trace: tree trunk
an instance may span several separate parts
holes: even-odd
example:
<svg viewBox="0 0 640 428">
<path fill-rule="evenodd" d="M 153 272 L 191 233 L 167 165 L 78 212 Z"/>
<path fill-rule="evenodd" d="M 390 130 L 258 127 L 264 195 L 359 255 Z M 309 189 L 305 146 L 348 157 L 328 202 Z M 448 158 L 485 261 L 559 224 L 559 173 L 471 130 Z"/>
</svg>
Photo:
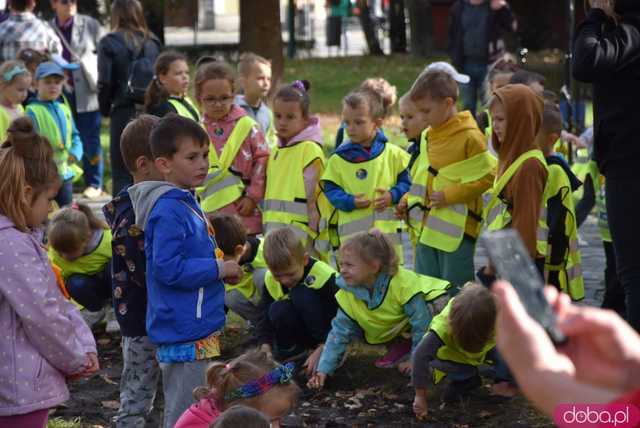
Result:
<svg viewBox="0 0 640 428">
<path fill-rule="evenodd" d="M 369 0 L 358 0 L 358 6 L 360 11 L 359 18 L 362 29 L 365 37 L 369 52 L 372 55 L 385 55 L 380 45 L 376 29 L 377 26 L 375 20 L 375 16 L 373 16 L 373 11 L 369 5 Z"/>
<path fill-rule="evenodd" d="M 407 49 L 406 24 L 405 21 L 405 4 L 404 0 L 391 0 L 389 10 L 389 27 L 391 50 L 394 53 L 406 53 Z"/>
<path fill-rule="evenodd" d="M 410 46 L 411 54 L 418 57 L 427 57 L 433 53 L 434 45 L 433 24 L 430 0 L 407 0 L 407 6 L 410 24 Z"/>
<path fill-rule="evenodd" d="M 272 71 L 273 87 L 277 87 L 277 82 L 282 78 L 284 66 L 282 34 L 280 15 L 280 2 L 277 0 L 240 0 L 240 52 L 250 51 L 262 56 L 271 60 L 272 64 Z"/>
</svg>

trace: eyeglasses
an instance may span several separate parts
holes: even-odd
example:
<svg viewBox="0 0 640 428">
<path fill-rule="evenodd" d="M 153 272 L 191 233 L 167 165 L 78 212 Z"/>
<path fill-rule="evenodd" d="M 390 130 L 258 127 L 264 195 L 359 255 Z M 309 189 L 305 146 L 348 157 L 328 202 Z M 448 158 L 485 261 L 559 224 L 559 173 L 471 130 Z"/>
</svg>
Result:
<svg viewBox="0 0 640 428">
<path fill-rule="evenodd" d="M 207 97 L 202 99 L 203 103 L 211 105 L 216 104 L 224 105 L 229 103 L 233 101 L 233 96 L 226 96 L 219 98 L 211 97 Z"/>
</svg>

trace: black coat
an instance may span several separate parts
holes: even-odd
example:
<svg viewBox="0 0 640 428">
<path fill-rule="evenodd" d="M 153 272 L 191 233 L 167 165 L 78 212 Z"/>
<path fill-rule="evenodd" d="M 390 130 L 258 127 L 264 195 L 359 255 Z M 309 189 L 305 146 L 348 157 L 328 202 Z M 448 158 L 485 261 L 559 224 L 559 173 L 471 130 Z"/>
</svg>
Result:
<svg viewBox="0 0 640 428">
<path fill-rule="evenodd" d="M 578 28 L 574 44 L 573 61 L 573 76 L 578 80 L 593 84 L 594 128 L 594 156 L 602 173 L 607 177 L 624 178 L 639 177 L 637 171 L 640 160 L 640 122 L 638 115 L 640 108 L 640 2 L 619 0 L 615 8 L 623 13 L 622 18 L 617 24 L 600 9 L 592 9 Z"/>
<path fill-rule="evenodd" d="M 515 19 L 510 7 L 506 6 L 498 10 L 491 9 L 486 27 L 488 32 L 487 39 L 489 43 L 487 47 L 487 57 L 488 63 L 495 61 L 504 51 L 504 42 L 502 39 L 503 35 L 507 32 L 513 31 L 514 27 Z M 464 63 L 464 40 L 463 42 L 464 30 L 462 27 L 462 3 L 469 0 L 458 0 L 450 7 L 449 18 L 448 45 L 448 52 L 454 66 L 460 70 Z"/>
</svg>

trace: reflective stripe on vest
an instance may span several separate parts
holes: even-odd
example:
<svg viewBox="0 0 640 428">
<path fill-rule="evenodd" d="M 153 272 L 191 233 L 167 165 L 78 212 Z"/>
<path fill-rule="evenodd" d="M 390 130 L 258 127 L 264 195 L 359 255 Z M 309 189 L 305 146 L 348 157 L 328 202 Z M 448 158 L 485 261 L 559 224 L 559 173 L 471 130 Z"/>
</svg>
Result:
<svg viewBox="0 0 640 428">
<path fill-rule="evenodd" d="M 336 272 L 331 266 L 326 263 L 319 260 L 315 260 L 314 263 L 306 277 L 298 284 L 296 286 L 304 285 L 309 288 L 317 290 L 321 289 L 331 278 Z M 279 301 L 289 299 L 289 293 L 285 294 L 282 285 L 274 278 L 272 273 L 268 271 L 265 276 L 265 288 L 274 301 Z"/>
<path fill-rule="evenodd" d="M 197 122 L 200 122 L 199 110 L 198 109 L 189 97 L 179 98 L 174 97 L 170 97 L 168 100 L 179 116 L 191 119 Z"/>
<path fill-rule="evenodd" d="M 201 200 L 201 206 L 205 212 L 212 212 L 226 206 L 240 198 L 243 194 L 245 186 L 241 179 L 230 171 L 230 168 L 245 140 L 255 125 L 255 121 L 248 116 L 244 116 L 239 119 L 225 144 L 220 157 L 218 158 L 215 147 L 211 143 L 209 154 L 209 172 L 203 186 L 197 189 L 197 193 Z"/>
<path fill-rule="evenodd" d="M 269 200 L 264 200 L 262 206 L 264 211 L 274 211 L 287 213 L 297 215 L 303 216 L 307 216 L 307 203 L 271 199 Z"/>
</svg>

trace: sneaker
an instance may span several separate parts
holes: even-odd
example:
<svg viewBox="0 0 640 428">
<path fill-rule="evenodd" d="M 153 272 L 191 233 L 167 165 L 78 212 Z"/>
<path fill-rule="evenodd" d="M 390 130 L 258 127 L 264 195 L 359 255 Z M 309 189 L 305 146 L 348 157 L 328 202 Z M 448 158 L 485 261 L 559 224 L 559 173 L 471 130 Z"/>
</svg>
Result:
<svg viewBox="0 0 640 428">
<path fill-rule="evenodd" d="M 99 198 L 102 194 L 102 190 L 91 186 L 88 186 L 82 193 L 85 198 L 90 199 L 95 199 Z"/>
<path fill-rule="evenodd" d="M 106 333 L 111 334 L 120 332 L 120 328 L 119 324 L 116 319 L 115 314 L 113 307 L 106 308 L 105 319 L 107 322 L 105 329 Z"/>
<path fill-rule="evenodd" d="M 376 367 L 381 368 L 392 368 L 396 366 L 401 360 L 411 352 L 411 342 L 407 341 L 400 341 L 392 345 L 387 353 L 383 357 L 379 359 L 374 363 Z"/>
<path fill-rule="evenodd" d="M 456 401 L 466 396 L 475 389 L 480 387 L 482 383 L 480 376 L 477 375 L 471 378 L 459 381 L 452 381 L 446 386 L 442 396 L 443 402 L 451 402 Z"/>
</svg>

